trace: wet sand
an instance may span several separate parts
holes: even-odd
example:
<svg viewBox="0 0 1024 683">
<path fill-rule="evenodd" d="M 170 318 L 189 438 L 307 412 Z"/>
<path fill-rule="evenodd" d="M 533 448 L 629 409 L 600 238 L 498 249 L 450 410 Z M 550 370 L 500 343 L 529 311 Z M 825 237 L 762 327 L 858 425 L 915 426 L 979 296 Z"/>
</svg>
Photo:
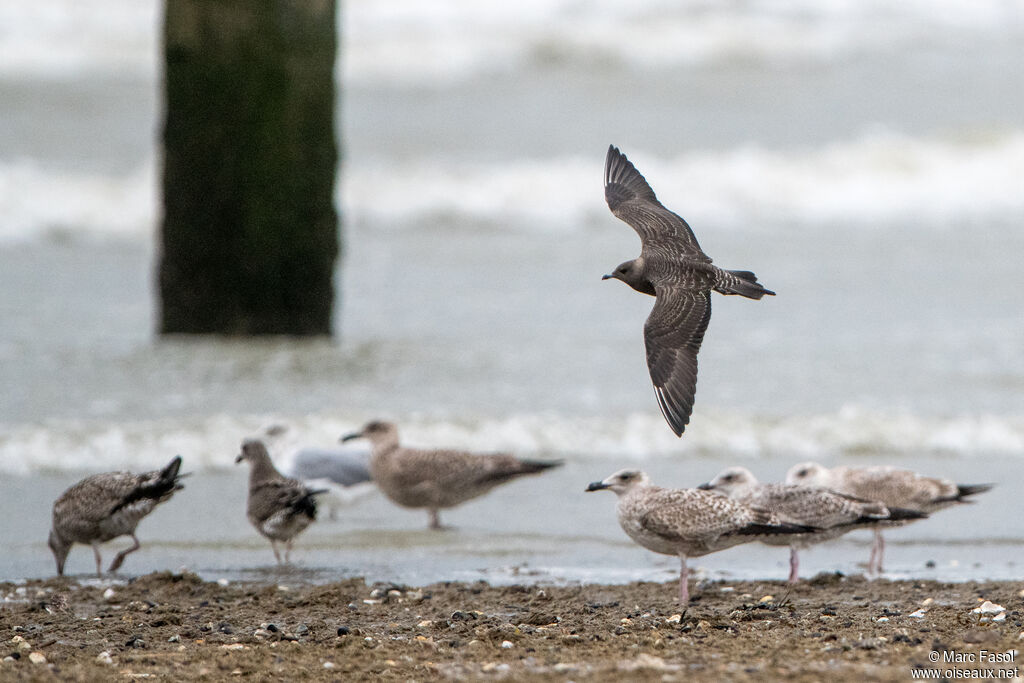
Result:
<svg viewBox="0 0 1024 683">
<path fill-rule="evenodd" d="M 485 583 L 443 583 L 417 587 L 369 584 L 357 579 L 322 585 L 215 583 L 188 574 L 157 573 L 110 585 L 87 585 L 72 579 L 0 584 L 0 678 L 7 680 L 311 680 L 527 679 L 532 680 L 766 680 L 815 681 L 910 680 L 915 668 L 978 677 L 993 669 L 995 677 L 1017 674 L 1016 654 L 1000 655 L 1020 646 L 1024 605 L 1020 584 L 1007 582 L 868 581 L 858 576 L 820 575 L 790 590 L 781 582 L 718 582 L 695 585 L 693 601 L 683 614 L 675 601 L 675 582 L 569 586 L 491 586 Z M 1006 608 L 989 614 L 972 612 L 987 600 Z"/>
</svg>

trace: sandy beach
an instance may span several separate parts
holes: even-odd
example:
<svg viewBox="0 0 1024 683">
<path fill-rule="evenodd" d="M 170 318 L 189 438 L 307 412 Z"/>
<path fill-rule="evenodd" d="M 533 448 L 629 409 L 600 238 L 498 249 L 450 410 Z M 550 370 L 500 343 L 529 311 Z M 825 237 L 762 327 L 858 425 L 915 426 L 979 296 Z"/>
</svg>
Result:
<svg viewBox="0 0 1024 683">
<path fill-rule="evenodd" d="M 692 604 L 681 613 L 672 582 L 568 586 L 491 586 L 485 583 L 442 583 L 417 587 L 367 584 L 359 579 L 306 587 L 283 578 L 271 584 L 208 583 L 191 574 L 155 573 L 111 585 L 55 580 L 0 584 L 0 636 L 4 645 L 0 676 L 6 680 L 343 680 L 503 679 L 520 680 L 675 680 L 906 681 L 914 677 L 1011 678 L 1017 674 L 1024 598 L 1019 584 L 1007 582 L 866 581 L 863 577 L 822 574 L 791 589 L 781 582 L 714 582 L 695 586 Z"/>
</svg>

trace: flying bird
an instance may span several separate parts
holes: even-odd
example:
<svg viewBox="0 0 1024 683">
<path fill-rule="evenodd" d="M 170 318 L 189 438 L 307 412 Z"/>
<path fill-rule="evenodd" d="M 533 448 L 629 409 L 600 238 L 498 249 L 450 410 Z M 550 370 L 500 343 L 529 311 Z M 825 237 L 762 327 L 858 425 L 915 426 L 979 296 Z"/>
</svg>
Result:
<svg viewBox="0 0 1024 683">
<path fill-rule="evenodd" d="M 645 179 L 616 147 L 610 146 L 607 154 L 604 174 L 605 198 L 612 213 L 635 230 L 641 238 L 642 245 L 640 257 L 621 264 L 603 279 L 619 279 L 637 291 L 657 298 L 644 327 L 644 335 L 648 367 L 660 409 L 674 433 L 680 437 L 691 417 L 696 389 L 697 355 L 710 319 L 712 290 L 727 295 L 739 295 L 756 300 L 775 293 L 763 287 L 751 271 L 721 269 L 702 251 L 689 225 L 679 216 L 662 205 Z"/>
<path fill-rule="evenodd" d="M 400 446 L 397 427 L 390 422 L 375 421 L 368 423 L 360 432 L 344 435 L 342 442 L 362 437 L 370 441 L 372 449 L 370 468 L 373 479 L 384 494 L 397 505 L 412 508 L 426 508 L 429 515 L 429 528 L 440 529 L 439 510 L 452 507 L 484 494 L 499 485 L 524 475 L 537 473 L 562 464 L 557 461 L 540 461 L 521 459 L 505 453 L 481 454 L 449 449 L 413 449 Z"/>
<path fill-rule="evenodd" d="M 263 441 L 251 439 L 243 442 L 241 453 L 235 459 L 236 464 L 246 461 L 250 463 L 249 486 L 246 511 L 248 519 L 261 535 L 269 539 L 278 564 L 282 564 L 282 556 L 278 548 L 278 541 L 284 544 L 283 563 L 288 564 L 294 538 L 308 527 L 316 519 L 317 507 L 315 497 L 327 489 L 312 489 L 296 479 L 285 477 L 274 467 Z"/>
<path fill-rule="evenodd" d="M 109 568 L 109 572 L 117 572 L 127 555 L 139 549 L 140 544 L 135 532 L 137 524 L 159 504 L 171 498 L 174 493 L 182 488 L 179 471 L 182 461 L 181 456 L 175 456 L 164 469 L 137 474 L 126 472 L 110 472 L 89 476 L 66 490 L 54 503 L 52 525 L 48 544 L 55 557 L 58 576 L 63 576 L 66 558 L 73 543 L 89 544 L 93 547 L 97 575 L 102 575 L 102 561 L 99 548 L 101 544 L 123 535 L 131 536 L 133 545 L 117 554 Z"/>
<path fill-rule="evenodd" d="M 949 479 L 930 477 L 909 470 L 886 466 L 874 466 L 856 467 L 840 466 L 829 469 L 817 463 L 807 462 L 792 467 L 787 473 L 786 483 L 825 487 L 853 496 L 875 499 L 887 506 L 929 513 L 958 504 L 972 502 L 968 497 L 990 490 L 993 484 L 958 484 Z M 881 527 L 877 525 L 874 529 L 874 539 L 868 563 L 868 573 L 880 574 L 883 570 L 882 566 L 885 544 Z M 891 523 L 885 526 L 901 526 L 901 523 Z"/>
<path fill-rule="evenodd" d="M 778 535 L 784 537 L 817 532 L 816 527 L 790 523 L 781 519 L 772 511 L 748 505 L 712 491 L 696 489 L 669 489 L 652 485 L 646 473 L 637 470 L 623 469 L 600 481 L 591 482 L 585 491 L 612 490 L 617 496 L 616 513 L 621 527 L 634 542 L 657 553 L 677 556 L 680 560 L 679 599 L 684 609 L 689 602 L 687 558 L 701 556 L 740 544 Z"/>
</svg>

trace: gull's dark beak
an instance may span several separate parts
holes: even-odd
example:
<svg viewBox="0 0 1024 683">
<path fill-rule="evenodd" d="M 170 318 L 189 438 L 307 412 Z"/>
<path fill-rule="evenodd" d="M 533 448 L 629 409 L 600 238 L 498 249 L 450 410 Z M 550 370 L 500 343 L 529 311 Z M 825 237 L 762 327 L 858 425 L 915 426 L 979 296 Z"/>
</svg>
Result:
<svg viewBox="0 0 1024 683">
<path fill-rule="evenodd" d="M 714 487 L 712 486 L 710 482 L 705 482 L 707 483 L 703 483 L 696 487 L 697 489 L 704 490 L 713 490 Z"/>
<path fill-rule="evenodd" d="M 240 454 L 236 456 L 235 460 L 235 464 L 239 464 L 240 463 L 245 459 L 245 455 L 244 454 Z"/>
<path fill-rule="evenodd" d="M 604 280 L 610 279 L 614 278 L 614 275 L 610 274 L 604 274 L 601 279 Z"/>
<path fill-rule="evenodd" d="M 591 482 L 585 490 L 585 492 L 589 492 L 601 490 L 610 488 L 610 485 L 604 483 L 600 481 L 594 481 L 596 482 Z"/>
<path fill-rule="evenodd" d="M 339 440 L 342 443 L 362 437 L 362 432 L 356 432 L 354 433 L 350 433 L 342 436 Z"/>
</svg>

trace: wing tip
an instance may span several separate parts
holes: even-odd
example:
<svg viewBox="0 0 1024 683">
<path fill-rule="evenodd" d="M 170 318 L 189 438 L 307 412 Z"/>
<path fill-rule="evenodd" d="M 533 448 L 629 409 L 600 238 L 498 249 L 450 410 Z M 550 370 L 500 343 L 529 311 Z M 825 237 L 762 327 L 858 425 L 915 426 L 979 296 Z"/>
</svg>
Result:
<svg viewBox="0 0 1024 683">
<path fill-rule="evenodd" d="M 670 428 L 677 437 L 681 438 L 690 419 L 691 411 L 685 410 L 685 405 L 681 411 L 670 402 L 664 387 L 655 386 L 655 391 L 659 406 L 664 417 Z"/>
</svg>

